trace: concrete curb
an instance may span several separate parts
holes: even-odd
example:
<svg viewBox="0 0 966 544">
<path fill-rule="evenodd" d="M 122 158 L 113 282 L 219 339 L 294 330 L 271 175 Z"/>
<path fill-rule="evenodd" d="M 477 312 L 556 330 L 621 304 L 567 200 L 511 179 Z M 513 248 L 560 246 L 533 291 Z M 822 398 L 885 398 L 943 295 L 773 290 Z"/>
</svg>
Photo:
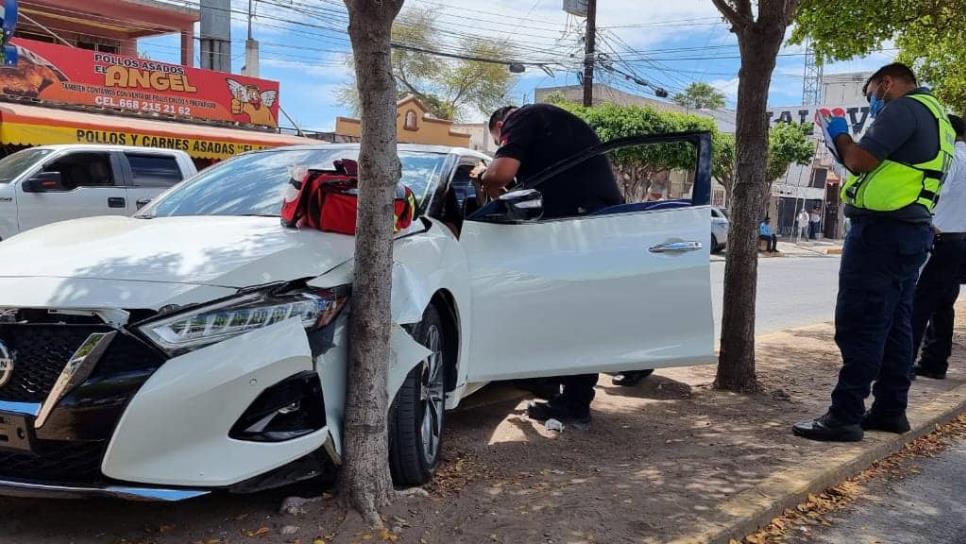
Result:
<svg viewBox="0 0 966 544">
<path fill-rule="evenodd" d="M 730 539 L 740 540 L 769 523 L 786 509 L 803 502 L 809 494 L 816 494 L 862 472 L 874 462 L 899 450 L 906 444 L 934 430 L 937 425 L 948 422 L 966 410 L 966 384 L 940 395 L 932 401 L 909 411 L 909 415 L 912 431 L 902 435 L 875 432 L 866 434 L 866 439 L 835 454 L 818 459 L 773 475 L 757 485 L 740 493 L 718 507 L 721 519 L 697 533 L 673 540 L 671 544 L 707 544 L 728 543 Z"/>
</svg>

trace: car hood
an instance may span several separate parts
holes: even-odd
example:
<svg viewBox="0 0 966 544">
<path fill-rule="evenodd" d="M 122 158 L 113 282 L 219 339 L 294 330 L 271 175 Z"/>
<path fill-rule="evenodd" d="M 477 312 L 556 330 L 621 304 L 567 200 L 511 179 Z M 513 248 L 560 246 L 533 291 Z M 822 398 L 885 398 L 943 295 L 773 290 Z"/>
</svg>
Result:
<svg viewBox="0 0 966 544">
<path fill-rule="evenodd" d="M 193 216 L 145 219 L 105 216 L 57 223 L 25 232 L 0 243 L 0 278 L 44 277 L 185 284 L 239 288 L 317 276 L 350 259 L 354 249 L 354 237 L 311 230 L 297 230 L 283 227 L 278 218 L 264 217 Z"/>
</svg>

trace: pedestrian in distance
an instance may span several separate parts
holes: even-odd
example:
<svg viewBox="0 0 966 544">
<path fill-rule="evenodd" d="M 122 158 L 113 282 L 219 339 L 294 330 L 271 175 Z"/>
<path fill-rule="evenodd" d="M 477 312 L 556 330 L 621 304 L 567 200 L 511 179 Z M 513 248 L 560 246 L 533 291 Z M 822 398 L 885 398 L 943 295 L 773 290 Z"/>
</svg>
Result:
<svg viewBox="0 0 966 544">
<path fill-rule="evenodd" d="M 954 313 L 954 306 L 960 291 L 960 280 L 966 268 L 966 127 L 961 117 L 950 115 L 949 120 L 956 134 L 955 156 L 941 189 L 939 201 L 934 210 L 933 225 L 935 233 L 933 245 L 916 287 L 912 320 L 914 357 L 919 355 L 919 349 L 928 328 L 931 333 L 918 363 L 914 368 L 913 379 L 918 375 L 934 379 L 944 379 L 948 368 L 948 359 L 951 353 Z"/>
<path fill-rule="evenodd" d="M 927 89 L 919 87 L 911 68 L 897 63 L 879 68 L 863 86 L 874 122 L 858 143 L 851 138 L 845 117 L 828 119 L 829 145 L 834 145 L 842 162 L 851 173 L 839 192 L 852 225 L 844 244 L 835 314 L 835 336 L 843 361 L 828 411 L 822 416 L 793 425 L 794 434 L 819 441 L 859 441 L 866 429 L 902 433 L 910 429 L 906 415 L 913 360 L 912 308 L 917 278 L 932 242 L 931 216 L 945 175 L 953 159 L 955 134 L 941 104 Z M 867 413 L 864 402 L 872 390 L 875 400 Z"/>
<path fill-rule="evenodd" d="M 816 240 L 818 234 L 820 230 L 821 218 L 820 212 L 820 208 L 817 204 L 811 211 L 809 215 L 809 239 Z"/>
<path fill-rule="evenodd" d="M 802 211 L 798 214 L 797 218 L 798 236 L 799 240 L 809 237 L 810 215 L 803 205 Z"/>
<path fill-rule="evenodd" d="M 774 233 L 770 224 L 770 218 L 766 216 L 764 220 L 759 225 L 759 239 L 767 242 L 766 248 L 766 252 L 773 253 L 777 252 L 777 235 Z"/>
</svg>

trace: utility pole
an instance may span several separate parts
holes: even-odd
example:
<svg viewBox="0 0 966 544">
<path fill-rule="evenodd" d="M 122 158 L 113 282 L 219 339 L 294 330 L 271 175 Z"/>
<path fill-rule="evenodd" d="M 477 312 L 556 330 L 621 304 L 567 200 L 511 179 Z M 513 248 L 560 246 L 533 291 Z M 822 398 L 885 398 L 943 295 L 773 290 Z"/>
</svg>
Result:
<svg viewBox="0 0 966 544">
<path fill-rule="evenodd" d="M 585 35 L 585 51 L 583 81 L 583 105 L 588 107 L 593 106 L 593 88 L 596 24 L 596 0 L 587 0 L 586 32 Z"/>
<path fill-rule="evenodd" d="M 245 51 L 245 66 L 242 74 L 252 77 L 259 77 L 259 42 L 253 39 L 252 28 L 252 20 L 254 15 L 253 8 L 253 0 L 249 0 L 248 5 L 248 18 L 247 37 Z"/>
</svg>

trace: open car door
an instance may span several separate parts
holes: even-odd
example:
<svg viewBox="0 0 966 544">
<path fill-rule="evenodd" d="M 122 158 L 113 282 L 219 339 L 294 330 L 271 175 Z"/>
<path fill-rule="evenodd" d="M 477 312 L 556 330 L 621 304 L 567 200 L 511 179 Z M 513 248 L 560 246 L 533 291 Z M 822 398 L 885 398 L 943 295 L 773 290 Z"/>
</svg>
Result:
<svg viewBox="0 0 966 544">
<path fill-rule="evenodd" d="M 527 186 L 539 188 L 540 182 L 598 155 L 640 145 L 692 145 L 697 159 L 691 200 L 647 202 L 621 205 L 577 217 L 547 220 L 514 220 L 512 194 L 479 210 L 464 222 L 461 238 L 469 262 L 472 296 L 469 381 L 474 382 L 713 363 L 713 328 L 709 263 L 711 168 L 711 138 L 706 132 L 626 138 L 602 144 L 536 175 Z M 535 204 L 529 199 L 522 207 L 532 209 Z"/>
</svg>

